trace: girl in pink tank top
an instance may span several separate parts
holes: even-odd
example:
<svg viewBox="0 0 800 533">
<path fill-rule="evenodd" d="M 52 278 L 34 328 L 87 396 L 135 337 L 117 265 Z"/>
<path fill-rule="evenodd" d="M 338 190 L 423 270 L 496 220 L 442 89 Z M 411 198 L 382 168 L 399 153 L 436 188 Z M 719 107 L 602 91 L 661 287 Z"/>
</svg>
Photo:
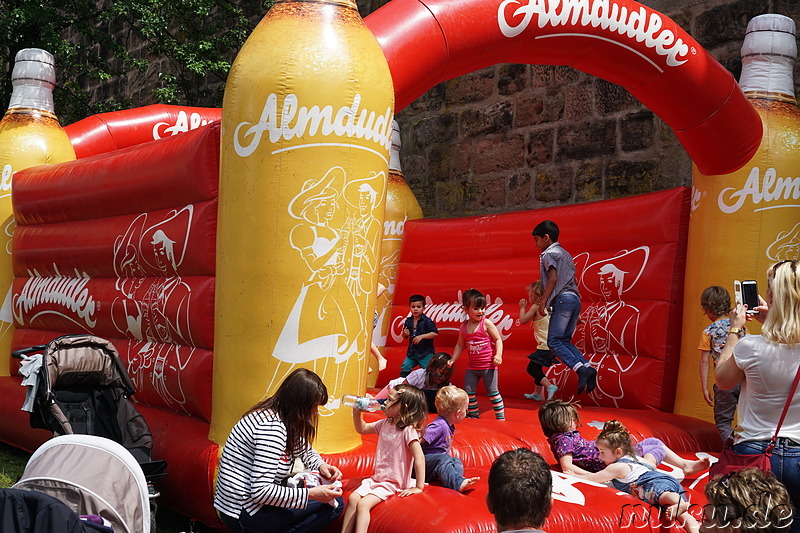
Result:
<svg viewBox="0 0 800 533">
<path fill-rule="evenodd" d="M 505 419 L 503 400 L 498 389 L 498 367 L 502 362 L 503 342 L 498 330 L 491 320 L 485 318 L 486 298 L 476 289 L 469 289 L 463 293 L 462 300 L 464 310 L 468 318 L 460 327 L 458 340 L 449 363 L 451 367 L 466 348 L 468 356 L 468 361 L 464 379 L 464 388 L 469 397 L 468 418 L 479 418 L 479 411 L 476 390 L 478 382 L 482 379 L 497 419 Z"/>
</svg>

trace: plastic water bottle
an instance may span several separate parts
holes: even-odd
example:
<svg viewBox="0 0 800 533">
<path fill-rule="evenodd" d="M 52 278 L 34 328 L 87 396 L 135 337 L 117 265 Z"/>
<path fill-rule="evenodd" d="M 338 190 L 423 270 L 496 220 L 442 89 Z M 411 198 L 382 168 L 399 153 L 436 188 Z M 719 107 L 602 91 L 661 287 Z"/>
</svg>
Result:
<svg viewBox="0 0 800 533">
<path fill-rule="evenodd" d="M 381 403 L 376 399 L 365 396 L 358 396 L 350 394 L 345 394 L 342 398 L 342 404 L 346 407 L 351 407 L 363 411 L 374 412 L 382 409 Z"/>
</svg>

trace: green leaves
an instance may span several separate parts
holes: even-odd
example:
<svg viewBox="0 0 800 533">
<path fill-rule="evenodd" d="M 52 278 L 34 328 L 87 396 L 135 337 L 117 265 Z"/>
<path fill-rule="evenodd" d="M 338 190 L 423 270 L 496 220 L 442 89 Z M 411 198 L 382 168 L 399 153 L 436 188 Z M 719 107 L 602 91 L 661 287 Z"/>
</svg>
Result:
<svg viewBox="0 0 800 533">
<path fill-rule="evenodd" d="M 2 63 L 0 102 L 5 108 L 11 96 L 10 75 L 16 51 L 29 46 L 49 50 L 56 57 L 57 85 L 54 95 L 56 111 L 63 125 L 96 113 L 157 103 L 165 103 L 213 107 L 221 106 L 225 80 L 233 59 L 247 37 L 271 4 L 271 0 L 106 0 L 60 0 L 56 2 L 36 0 L 0 0 L 0 56 Z"/>
</svg>

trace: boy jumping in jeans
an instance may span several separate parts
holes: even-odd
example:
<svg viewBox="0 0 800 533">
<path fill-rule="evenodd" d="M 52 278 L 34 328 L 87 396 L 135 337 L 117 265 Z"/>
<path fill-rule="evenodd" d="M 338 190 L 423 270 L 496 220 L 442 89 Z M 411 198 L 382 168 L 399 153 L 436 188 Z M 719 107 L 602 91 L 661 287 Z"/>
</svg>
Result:
<svg viewBox="0 0 800 533">
<path fill-rule="evenodd" d="M 597 372 L 571 341 L 580 314 L 581 302 L 575 277 L 575 266 L 571 255 L 558 244 L 559 228 L 553 221 L 547 220 L 540 223 L 533 229 L 532 234 L 537 248 L 541 251 L 540 260 L 540 275 L 545 284 L 544 291 L 539 306 L 539 313 L 544 316 L 549 308 L 550 320 L 547 343 L 554 355 L 562 362 L 576 372 L 578 379 L 578 394 L 591 392 L 596 388 Z"/>
</svg>

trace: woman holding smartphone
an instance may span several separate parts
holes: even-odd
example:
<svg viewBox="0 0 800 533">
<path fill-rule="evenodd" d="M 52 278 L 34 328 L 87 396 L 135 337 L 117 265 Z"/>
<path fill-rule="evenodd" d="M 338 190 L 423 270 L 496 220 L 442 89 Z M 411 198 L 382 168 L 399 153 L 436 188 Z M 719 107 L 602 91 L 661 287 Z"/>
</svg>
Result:
<svg viewBox="0 0 800 533">
<path fill-rule="evenodd" d="M 776 264 L 767 271 L 768 288 L 765 298 L 754 311 L 759 312 L 754 317 L 762 323 L 762 334 L 741 337 L 741 329 L 748 317 L 746 305 L 737 304 L 730 316 L 731 329 L 715 369 L 715 381 L 720 388 L 729 389 L 740 383 L 742 387 L 738 405 L 739 429 L 733 448 L 736 453 L 753 455 L 763 453 L 775 431 L 793 381 L 800 365 L 800 261 L 788 260 Z M 786 486 L 795 507 L 795 514 L 791 532 L 800 532 L 800 428 L 800 386 L 793 397 L 770 460 L 773 474 Z"/>
</svg>

